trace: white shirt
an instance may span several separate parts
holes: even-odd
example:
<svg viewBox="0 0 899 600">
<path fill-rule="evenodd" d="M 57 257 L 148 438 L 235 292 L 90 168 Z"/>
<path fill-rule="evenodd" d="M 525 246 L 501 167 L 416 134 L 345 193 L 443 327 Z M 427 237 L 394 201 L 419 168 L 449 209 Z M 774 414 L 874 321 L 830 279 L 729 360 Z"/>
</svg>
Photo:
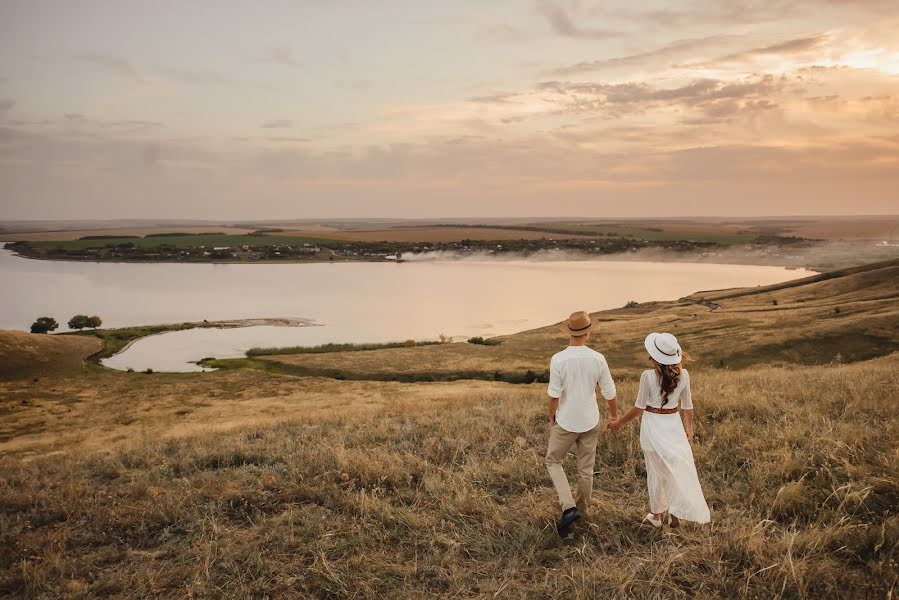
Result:
<svg viewBox="0 0 899 600">
<path fill-rule="evenodd" d="M 548 396 L 560 399 L 555 422 L 567 431 L 581 433 L 594 428 L 599 423 L 599 410 L 597 404 L 596 387 L 599 383 L 602 395 L 607 401 L 616 397 L 616 389 L 607 362 L 603 355 L 586 346 L 570 346 L 555 355 L 551 358 Z"/>
<path fill-rule="evenodd" d="M 635 404 L 637 408 L 644 409 L 648 406 L 662 408 L 662 394 L 659 378 L 655 370 L 651 369 L 643 372 L 641 376 L 637 400 Z M 680 399 L 681 410 L 693 410 L 689 374 L 687 370 L 683 369 L 677 386 L 668 396 L 664 408 L 674 408 Z"/>
</svg>

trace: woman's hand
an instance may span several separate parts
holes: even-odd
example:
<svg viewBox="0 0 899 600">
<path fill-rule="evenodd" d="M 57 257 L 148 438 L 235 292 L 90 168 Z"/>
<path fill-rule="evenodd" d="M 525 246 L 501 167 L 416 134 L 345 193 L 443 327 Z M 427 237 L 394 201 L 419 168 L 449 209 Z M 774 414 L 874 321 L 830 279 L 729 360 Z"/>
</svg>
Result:
<svg viewBox="0 0 899 600">
<path fill-rule="evenodd" d="M 694 433 L 692 429 L 688 429 L 686 432 L 686 435 L 689 442 L 692 442 L 694 437 Z"/>
<path fill-rule="evenodd" d="M 616 418 L 617 419 L 610 419 L 607 424 L 607 428 L 612 431 L 616 432 L 620 430 L 621 426 L 620 420 Z"/>
</svg>

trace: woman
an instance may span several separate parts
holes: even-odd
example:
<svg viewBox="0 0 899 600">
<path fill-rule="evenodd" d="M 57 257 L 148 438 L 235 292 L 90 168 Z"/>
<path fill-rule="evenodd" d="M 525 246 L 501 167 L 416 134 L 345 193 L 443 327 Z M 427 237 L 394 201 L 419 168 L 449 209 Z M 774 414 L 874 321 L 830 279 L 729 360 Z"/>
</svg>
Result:
<svg viewBox="0 0 899 600">
<path fill-rule="evenodd" d="M 681 519 L 702 523 L 710 522 L 710 513 L 699 482 L 690 443 L 693 437 L 693 409 L 689 373 L 681 367 L 682 351 L 675 337 L 669 333 L 651 333 L 645 340 L 644 344 L 654 368 L 642 372 L 636 406 L 618 420 L 610 420 L 608 427 L 615 431 L 646 411 L 641 420 L 640 442 L 644 452 L 651 512 L 643 519 L 658 528 L 662 526 L 664 512 L 669 514 L 668 524 L 675 528 Z M 684 414 L 685 427 L 678 414 L 678 401 Z"/>
</svg>

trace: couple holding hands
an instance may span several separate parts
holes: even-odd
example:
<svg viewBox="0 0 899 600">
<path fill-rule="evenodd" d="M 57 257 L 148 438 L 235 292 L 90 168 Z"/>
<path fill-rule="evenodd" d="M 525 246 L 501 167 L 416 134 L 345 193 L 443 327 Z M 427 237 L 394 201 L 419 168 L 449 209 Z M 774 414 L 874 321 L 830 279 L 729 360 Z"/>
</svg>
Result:
<svg viewBox="0 0 899 600">
<path fill-rule="evenodd" d="M 680 519 L 702 523 L 710 522 L 710 513 L 699 482 L 690 443 L 693 437 L 693 410 L 689 373 L 681 367 L 682 351 L 675 337 L 669 333 L 651 333 L 643 341 L 653 367 L 642 373 L 635 406 L 619 418 L 617 408 L 616 389 L 604 356 L 587 346 L 594 324 L 587 312 L 575 312 L 562 325 L 562 330 L 570 336 L 568 347 L 552 357 L 548 390 L 550 431 L 545 461 L 563 511 L 557 527 L 559 535 L 566 536 L 572 524 L 586 514 L 592 491 L 600 418 L 596 395 L 597 384 L 609 407 L 611 417 L 606 427 L 615 433 L 632 420 L 641 416 L 640 440 L 645 458 L 650 511 L 642 520 L 658 528 L 666 521 L 670 527 L 677 527 Z M 573 496 L 561 462 L 572 447 L 576 448 L 578 478 L 577 501 Z M 680 419 L 678 404 L 684 415 L 684 422 Z"/>
</svg>

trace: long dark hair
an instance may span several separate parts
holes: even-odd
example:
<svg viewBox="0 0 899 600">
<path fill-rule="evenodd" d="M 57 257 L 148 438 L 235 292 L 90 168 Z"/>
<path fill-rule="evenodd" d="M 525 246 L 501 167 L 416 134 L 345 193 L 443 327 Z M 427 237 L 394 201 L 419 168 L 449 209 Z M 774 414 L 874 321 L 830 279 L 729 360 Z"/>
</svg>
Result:
<svg viewBox="0 0 899 600">
<path fill-rule="evenodd" d="M 662 400 L 661 408 L 667 403 L 669 394 L 675 390 L 679 383 L 682 371 L 680 364 L 668 365 L 663 365 L 652 359 L 651 359 L 660 384 Z"/>
</svg>

